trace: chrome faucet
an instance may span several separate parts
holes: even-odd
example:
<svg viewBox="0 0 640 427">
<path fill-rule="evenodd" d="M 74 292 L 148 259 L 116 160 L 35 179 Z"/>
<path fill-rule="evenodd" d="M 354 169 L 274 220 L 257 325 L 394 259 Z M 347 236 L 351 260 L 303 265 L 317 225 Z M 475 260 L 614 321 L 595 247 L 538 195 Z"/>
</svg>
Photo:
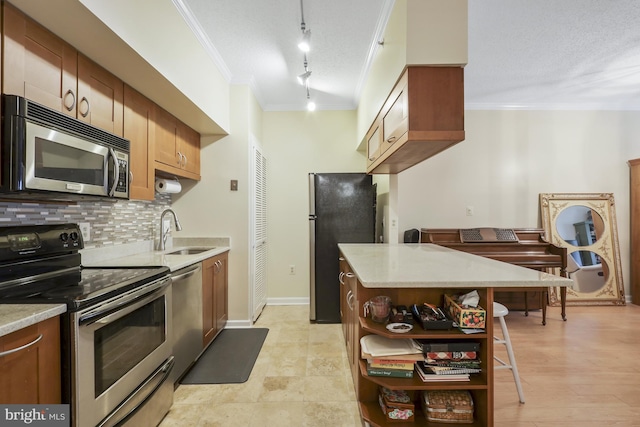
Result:
<svg viewBox="0 0 640 427">
<path fill-rule="evenodd" d="M 168 213 L 173 214 L 176 231 L 181 231 L 182 229 L 181 225 L 179 221 L 175 212 L 171 209 L 167 207 L 162 213 L 160 217 L 160 235 L 159 250 L 164 252 L 167 238 L 170 231 L 170 226 L 166 231 L 164 228 L 164 216 Z"/>
</svg>

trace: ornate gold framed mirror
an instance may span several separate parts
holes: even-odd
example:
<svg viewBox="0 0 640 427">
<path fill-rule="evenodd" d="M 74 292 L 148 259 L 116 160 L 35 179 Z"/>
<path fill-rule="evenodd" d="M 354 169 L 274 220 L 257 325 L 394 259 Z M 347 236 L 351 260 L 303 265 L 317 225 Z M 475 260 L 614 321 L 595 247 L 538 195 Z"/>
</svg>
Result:
<svg viewBox="0 0 640 427">
<path fill-rule="evenodd" d="M 567 305 L 624 305 L 625 301 L 620 259 L 614 198 L 612 193 L 541 193 L 540 204 L 542 223 L 548 240 L 555 245 L 566 247 L 568 255 L 567 270 L 568 275 L 574 282 L 573 288 L 567 288 Z M 559 288 L 550 288 L 549 297 L 551 306 L 560 305 Z"/>
</svg>

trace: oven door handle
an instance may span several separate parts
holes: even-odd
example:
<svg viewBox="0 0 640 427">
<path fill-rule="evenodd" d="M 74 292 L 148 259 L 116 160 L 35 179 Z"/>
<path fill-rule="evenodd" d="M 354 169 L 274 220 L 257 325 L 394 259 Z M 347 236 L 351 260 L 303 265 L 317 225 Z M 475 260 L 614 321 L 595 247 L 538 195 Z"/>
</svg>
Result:
<svg viewBox="0 0 640 427">
<path fill-rule="evenodd" d="M 168 276 L 161 279 L 123 294 L 81 315 L 78 321 L 79 325 L 86 326 L 96 323 L 104 325 L 114 321 L 130 313 L 140 307 L 152 301 L 164 293 L 166 289 L 171 285 L 171 278 Z"/>
</svg>

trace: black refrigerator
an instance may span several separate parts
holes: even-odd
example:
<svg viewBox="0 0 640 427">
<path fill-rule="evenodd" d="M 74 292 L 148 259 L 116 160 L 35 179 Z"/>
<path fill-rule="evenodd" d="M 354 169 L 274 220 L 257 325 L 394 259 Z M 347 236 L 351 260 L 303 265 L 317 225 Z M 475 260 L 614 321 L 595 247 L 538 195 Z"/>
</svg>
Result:
<svg viewBox="0 0 640 427">
<path fill-rule="evenodd" d="M 376 202 L 376 187 L 372 180 L 372 176 L 362 173 L 310 173 L 309 178 L 309 195 L 310 211 L 309 215 L 310 243 L 310 320 L 320 323 L 340 323 L 340 309 L 339 256 L 338 243 L 375 243 Z"/>
</svg>

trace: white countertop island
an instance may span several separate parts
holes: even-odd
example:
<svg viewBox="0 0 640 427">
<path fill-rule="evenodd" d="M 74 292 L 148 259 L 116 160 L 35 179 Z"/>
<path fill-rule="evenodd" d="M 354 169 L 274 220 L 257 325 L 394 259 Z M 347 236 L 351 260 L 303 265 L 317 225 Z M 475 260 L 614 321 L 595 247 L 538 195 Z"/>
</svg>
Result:
<svg viewBox="0 0 640 427">
<path fill-rule="evenodd" d="M 571 287 L 573 283 L 571 279 L 549 274 L 432 244 L 338 244 L 339 248 L 363 286 L 367 288 L 388 288 L 392 287 L 405 288 L 464 288 L 539 287 L 543 286 Z"/>
</svg>

